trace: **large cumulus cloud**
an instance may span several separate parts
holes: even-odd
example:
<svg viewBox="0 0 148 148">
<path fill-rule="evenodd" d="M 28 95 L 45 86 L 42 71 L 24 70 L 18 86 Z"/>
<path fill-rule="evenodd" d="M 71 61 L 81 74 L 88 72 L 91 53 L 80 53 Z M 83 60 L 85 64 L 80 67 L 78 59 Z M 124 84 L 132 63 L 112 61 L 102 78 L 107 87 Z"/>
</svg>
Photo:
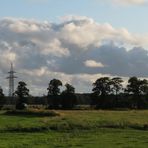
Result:
<svg viewBox="0 0 148 148">
<path fill-rule="evenodd" d="M 59 23 L 41 22 L 34 20 L 6 18 L 0 20 L 0 66 L 1 84 L 7 92 L 7 81 L 3 79 L 10 67 L 10 62 L 13 62 L 19 78 L 17 81 L 22 80 L 26 81 L 32 90 L 31 94 L 40 94 L 46 93 L 46 89 L 49 81 L 53 78 L 61 79 L 64 83 L 68 82 L 73 84 L 79 92 L 91 90 L 91 83 L 101 76 L 121 76 L 126 77 L 134 75 L 142 77 L 147 77 L 148 73 L 148 54 L 147 50 L 148 44 L 148 36 L 144 36 L 130 33 L 129 31 L 124 28 L 117 29 L 107 23 L 103 24 L 99 24 L 90 18 L 79 16 L 67 16 L 62 18 L 62 22 Z"/>
</svg>

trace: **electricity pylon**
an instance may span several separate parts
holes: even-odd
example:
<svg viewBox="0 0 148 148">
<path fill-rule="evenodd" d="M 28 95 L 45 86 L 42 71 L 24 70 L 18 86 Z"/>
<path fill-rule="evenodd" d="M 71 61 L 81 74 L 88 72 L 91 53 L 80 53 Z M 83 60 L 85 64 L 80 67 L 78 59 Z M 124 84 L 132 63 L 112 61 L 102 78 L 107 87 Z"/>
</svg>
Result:
<svg viewBox="0 0 148 148">
<path fill-rule="evenodd" d="M 9 73 L 8 71 L 9 75 L 7 78 L 9 81 L 9 97 L 13 97 L 14 95 L 14 79 L 17 78 L 14 74 L 15 73 L 16 73 L 13 69 L 13 65 L 11 62 L 11 67 Z"/>
</svg>

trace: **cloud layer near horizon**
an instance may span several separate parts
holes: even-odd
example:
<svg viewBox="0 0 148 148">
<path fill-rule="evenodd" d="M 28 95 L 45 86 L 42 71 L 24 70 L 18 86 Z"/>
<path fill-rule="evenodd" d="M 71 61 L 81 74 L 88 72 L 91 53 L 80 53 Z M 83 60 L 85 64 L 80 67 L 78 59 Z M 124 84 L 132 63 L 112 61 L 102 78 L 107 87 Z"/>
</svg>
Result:
<svg viewBox="0 0 148 148">
<path fill-rule="evenodd" d="M 22 79 L 27 82 L 32 91 L 33 94 L 39 94 L 46 93 L 46 89 L 49 81 L 54 78 L 62 79 L 63 83 L 69 82 L 77 88 L 76 90 L 80 92 L 84 91 L 85 92 L 90 91 L 92 82 L 101 76 L 119 76 L 126 77 L 135 75 L 142 77 L 148 77 L 148 52 L 146 49 L 148 46 L 148 36 L 136 35 L 131 33 L 124 28 L 117 29 L 109 24 L 99 24 L 90 18 L 78 16 L 65 16 L 60 24 L 45 22 L 39 22 L 35 20 L 5 18 L 0 20 L 0 66 L 1 78 L 4 77 L 10 66 L 10 62 L 13 62 L 18 73 L 18 81 Z M 2 80 L 2 86 L 7 86 L 7 82 Z"/>
<path fill-rule="evenodd" d="M 148 3 L 148 1 L 146 0 L 105 0 L 114 4 L 128 6 L 129 5 L 133 6 L 134 5 L 147 5 Z"/>
</svg>

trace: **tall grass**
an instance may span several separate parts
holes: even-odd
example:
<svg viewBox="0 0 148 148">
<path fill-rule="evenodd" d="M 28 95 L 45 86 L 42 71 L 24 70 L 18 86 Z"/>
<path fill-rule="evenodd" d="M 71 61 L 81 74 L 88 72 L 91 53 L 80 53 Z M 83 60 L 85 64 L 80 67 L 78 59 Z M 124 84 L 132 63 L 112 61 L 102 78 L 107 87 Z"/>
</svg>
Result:
<svg viewBox="0 0 148 148">
<path fill-rule="evenodd" d="M 7 111 L 3 113 L 1 111 L 0 118 L 0 131 L 29 132 L 37 132 L 53 130 L 56 131 L 61 131 L 82 130 L 96 130 L 102 128 L 106 128 L 125 129 L 133 129 L 144 130 L 148 130 L 148 111 L 101 111 L 103 110 L 97 111 L 57 111 L 45 110 L 47 111 L 41 110 L 34 110 L 20 111 L 14 110 L 16 111 Z"/>
</svg>

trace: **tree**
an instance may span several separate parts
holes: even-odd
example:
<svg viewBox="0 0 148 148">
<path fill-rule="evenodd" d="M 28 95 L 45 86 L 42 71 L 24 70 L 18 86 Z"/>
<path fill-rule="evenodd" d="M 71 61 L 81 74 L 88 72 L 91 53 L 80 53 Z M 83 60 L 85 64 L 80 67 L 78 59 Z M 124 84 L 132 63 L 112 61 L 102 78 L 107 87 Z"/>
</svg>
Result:
<svg viewBox="0 0 148 148">
<path fill-rule="evenodd" d="M 27 85 L 25 82 L 21 81 L 18 83 L 17 91 L 16 89 L 15 94 L 17 95 L 18 99 L 16 106 L 16 109 L 24 109 L 25 108 L 25 104 L 27 103 L 26 97 L 30 96 L 29 95 L 29 89 L 26 87 Z"/>
<path fill-rule="evenodd" d="M 140 95 L 140 92 L 141 80 L 136 77 L 132 77 L 130 78 L 129 78 L 127 87 L 125 91 L 129 93 L 130 94 L 134 94 L 132 95 L 136 96 Z"/>
<path fill-rule="evenodd" d="M 142 80 L 141 81 L 141 87 L 140 88 L 141 94 L 146 95 L 148 95 L 148 80 L 144 79 Z"/>
<path fill-rule="evenodd" d="M 62 82 L 61 81 L 57 79 L 52 79 L 54 80 L 51 80 L 47 89 L 48 91 L 49 106 L 51 108 L 58 108 L 60 104 L 59 93 L 60 95 L 60 88 L 58 87 L 62 86 Z"/>
<path fill-rule="evenodd" d="M 0 87 L 0 98 L 3 98 L 4 96 L 4 95 L 2 87 Z"/>
<path fill-rule="evenodd" d="M 57 79 L 52 79 L 54 80 L 51 80 L 47 89 L 48 91 L 48 96 L 51 95 L 59 95 L 60 93 L 59 85 L 60 86 L 62 86 L 62 82 L 61 81 Z"/>
<path fill-rule="evenodd" d="M 61 97 L 62 97 L 61 104 L 63 109 L 69 109 L 73 108 L 76 104 L 76 101 L 75 88 L 71 85 L 67 83 L 68 84 L 65 84 L 66 89 L 62 92 Z"/>
<path fill-rule="evenodd" d="M 133 95 L 132 107 L 136 108 L 140 108 L 144 105 L 142 105 L 145 100 L 142 99 L 142 95 L 144 95 L 148 94 L 148 81 L 146 79 L 142 80 L 141 80 L 136 77 L 132 77 L 130 78 L 129 78 L 127 87 L 125 91 L 132 95 Z"/>
<path fill-rule="evenodd" d="M 1 109 L 6 101 L 5 98 L 2 87 L 0 87 L 0 107 Z"/>
<path fill-rule="evenodd" d="M 116 95 L 117 97 L 118 94 L 122 89 L 123 88 L 122 83 L 123 82 L 122 78 L 118 77 L 114 77 L 116 78 L 112 78 L 111 81 L 111 85 L 113 93 L 117 94 Z"/>
<path fill-rule="evenodd" d="M 71 85 L 67 83 L 65 85 L 66 89 L 62 92 L 64 93 L 69 94 L 74 94 L 75 92 L 75 88 Z"/>
<path fill-rule="evenodd" d="M 120 95 L 123 89 L 122 82 L 123 82 L 122 78 L 118 77 L 113 77 L 115 78 L 112 78 L 110 83 L 111 87 L 111 91 L 113 95 L 110 97 L 110 102 L 111 100 L 110 107 L 114 107 L 115 108 L 119 106 L 120 102 L 119 97 L 119 93 Z"/>
<path fill-rule="evenodd" d="M 93 93 L 91 95 L 91 105 L 95 105 L 97 108 L 106 108 L 108 104 L 108 101 L 106 97 L 108 95 L 111 93 L 111 79 L 108 77 L 103 77 L 98 79 L 94 82 L 96 83 L 93 83 L 93 90 L 92 88 Z"/>
<path fill-rule="evenodd" d="M 93 87 L 95 88 L 92 89 L 93 93 L 97 95 L 98 96 L 104 96 L 108 95 L 111 91 L 111 81 L 109 77 L 103 77 L 98 79 L 94 82 L 96 83 L 93 83 Z"/>
</svg>

